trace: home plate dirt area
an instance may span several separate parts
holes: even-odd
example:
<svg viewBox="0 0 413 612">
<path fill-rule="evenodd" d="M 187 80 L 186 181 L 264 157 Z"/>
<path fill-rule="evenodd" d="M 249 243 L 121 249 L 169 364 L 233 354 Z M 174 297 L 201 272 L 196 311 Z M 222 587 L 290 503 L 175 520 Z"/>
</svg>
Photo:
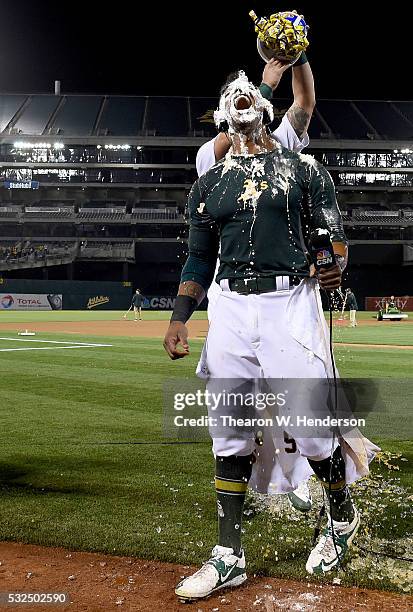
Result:
<svg viewBox="0 0 413 612">
<path fill-rule="evenodd" d="M 141 612 L 213 612 L 275 612 L 279 610 L 317 612 L 335 611 L 346 612 L 395 610 L 405 612 L 413 609 L 413 597 L 369 590 L 261 577 L 251 577 L 245 584 L 233 590 L 227 589 L 208 599 L 190 603 L 180 603 L 174 594 L 174 587 L 181 577 L 189 575 L 195 568 L 187 566 L 92 553 L 73 552 L 62 548 L 51 548 L 15 543 L 0 543 L 0 592 L 41 593 L 68 593 L 68 603 L 60 605 L 21 605 L 16 608 L 36 612 L 51 610 L 96 612 L 106 610 L 124 610 Z"/>
</svg>

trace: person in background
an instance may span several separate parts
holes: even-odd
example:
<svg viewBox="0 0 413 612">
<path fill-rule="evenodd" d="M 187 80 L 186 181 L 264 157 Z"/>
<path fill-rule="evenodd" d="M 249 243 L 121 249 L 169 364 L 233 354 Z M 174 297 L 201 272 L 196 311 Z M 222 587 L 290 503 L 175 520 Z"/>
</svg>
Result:
<svg viewBox="0 0 413 612">
<path fill-rule="evenodd" d="M 355 327 L 357 326 L 356 315 L 358 308 L 357 302 L 354 294 L 350 288 L 346 288 L 346 299 L 350 314 L 350 323 L 349 327 Z"/>
<path fill-rule="evenodd" d="M 141 308 L 144 298 L 141 293 L 139 289 L 136 289 L 135 294 L 132 299 L 131 307 L 132 306 L 134 310 L 134 319 L 135 321 L 142 320 L 141 313 Z M 124 318 L 126 318 L 126 314 L 125 313 Z"/>
<path fill-rule="evenodd" d="M 390 301 L 386 301 L 386 314 L 388 313 L 390 308 L 394 308 L 398 307 L 396 305 L 395 296 L 393 295 L 391 296 L 390 297 Z"/>
</svg>

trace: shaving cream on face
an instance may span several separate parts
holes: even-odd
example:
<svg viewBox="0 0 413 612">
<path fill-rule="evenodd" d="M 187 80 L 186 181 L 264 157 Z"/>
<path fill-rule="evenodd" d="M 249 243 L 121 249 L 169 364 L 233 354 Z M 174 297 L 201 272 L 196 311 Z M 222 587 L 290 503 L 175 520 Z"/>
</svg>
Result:
<svg viewBox="0 0 413 612">
<path fill-rule="evenodd" d="M 218 128 L 222 122 L 227 121 L 229 128 L 229 132 L 233 134 L 242 132 L 244 128 L 251 126 L 254 131 L 262 127 L 262 122 L 264 110 L 267 111 L 272 122 L 274 116 L 272 104 L 262 96 L 261 92 L 249 81 L 247 76 L 243 71 L 239 71 L 237 79 L 231 82 L 225 90 L 220 99 L 219 107 L 214 113 L 214 120 Z M 237 100 L 243 95 L 250 100 L 251 104 L 248 108 L 238 110 L 235 105 Z"/>
</svg>

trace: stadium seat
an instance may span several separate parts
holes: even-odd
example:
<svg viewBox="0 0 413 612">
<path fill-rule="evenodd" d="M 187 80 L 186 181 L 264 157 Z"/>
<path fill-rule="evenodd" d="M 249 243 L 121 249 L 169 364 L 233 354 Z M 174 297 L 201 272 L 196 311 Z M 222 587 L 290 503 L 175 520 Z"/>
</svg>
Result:
<svg viewBox="0 0 413 612">
<path fill-rule="evenodd" d="M 374 127 L 381 136 L 387 139 L 398 139 L 396 138 L 407 139 L 413 137 L 413 126 L 405 119 L 398 114 L 391 106 L 390 102 L 380 101 L 359 101 L 355 103 L 357 107 Z"/>
<path fill-rule="evenodd" d="M 117 96 L 110 96 L 105 101 L 99 123 L 96 127 L 97 132 L 102 130 L 106 131 L 107 135 L 122 136 L 135 136 L 139 134 L 143 126 L 142 126 L 146 102 L 146 98 L 141 97 Z"/>
<path fill-rule="evenodd" d="M 356 112 L 349 101 L 323 100 L 317 100 L 317 109 L 330 128 L 333 134 L 337 137 L 347 139 L 366 138 L 369 127 Z"/>
<path fill-rule="evenodd" d="M 69 136 L 86 135 L 92 134 L 93 129 L 103 98 L 98 96 L 64 96 L 63 105 L 59 109 L 51 127 L 56 133 Z"/>
<path fill-rule="evenodd" d="M 156 136 L 187 136 L 189 129 L 189 121 L 188 98 L 175 98 L 156 97 L 148 99 L 147 115 L 144 129 L 156 130 Z"/>
</svg>

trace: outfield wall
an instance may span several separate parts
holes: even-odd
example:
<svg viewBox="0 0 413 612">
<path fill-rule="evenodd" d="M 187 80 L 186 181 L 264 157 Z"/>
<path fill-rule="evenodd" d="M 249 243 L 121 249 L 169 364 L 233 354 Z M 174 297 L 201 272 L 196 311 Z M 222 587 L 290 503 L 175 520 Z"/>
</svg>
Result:
<svg viewBox="0 0 413 612">
<path fill-rule="evenodd" d="M 133 289 L 130 283 L 97 281 L 63 281 L 33 280 L 29 279 L 21 280 L 1 279 L 0 286 L 0 310 L 54 310 L 58 309 L 69 310 L 127 310 L 130 306 L 133 293 Z M 149 295 L 144 297 L 142 308 L 146 310 L 173 310 L 175 302 L 175 295 Z M 206 301 L 201 304 L 200 309 L 205 310 L 207 305 Z"/>
<path fill-rule="evenodd" d="M 65 281 L 33 280 L 29 279 L 23 280 L 2 279 L 0 286 L 0 295 L 5 296 L 24 295 L 29 304 L 34 295 L 38 301 L 46 305 L 50 303 L 52 296 L 61 295 L 62 309 L 67 310 L 127 310 L 130 306 L 132 295 L 132 288 L 129 283 L 97 281 Z M 6 305 L 11 300 L 3 300 Z"/>
<path fill-rule="evenodd" d="M 5 310 L 41 311 L 58 310 L 62 309 L 62 294 L 44 294 L 10 293 L 0 293 L 0 311 Z"/>
<path fill-rule="evenodd" d="M 384 297 L 378 296 L 380 297 L 369 297 L 365 298 L 365 310 L 370 311 L 376 311 L 381 308 L 384 309 L 387 303 L 391 301 L 391 296 Z M 398 309 L 402 311 L 413 311 L 413 297 L 409 296 L 395 296 L 394 301 Z"/>
</svg>

